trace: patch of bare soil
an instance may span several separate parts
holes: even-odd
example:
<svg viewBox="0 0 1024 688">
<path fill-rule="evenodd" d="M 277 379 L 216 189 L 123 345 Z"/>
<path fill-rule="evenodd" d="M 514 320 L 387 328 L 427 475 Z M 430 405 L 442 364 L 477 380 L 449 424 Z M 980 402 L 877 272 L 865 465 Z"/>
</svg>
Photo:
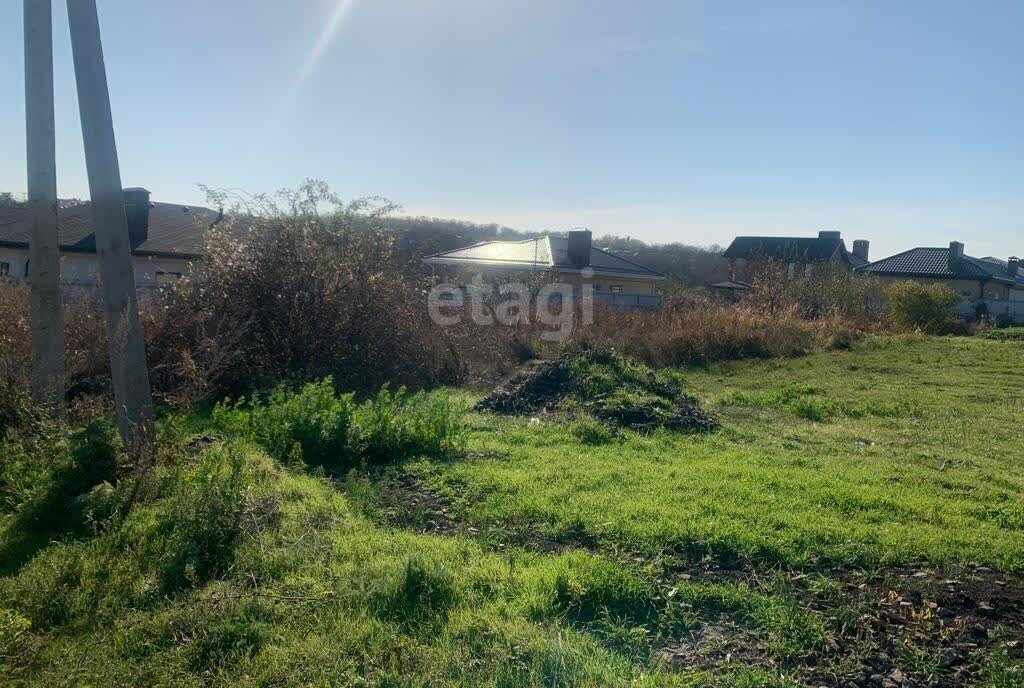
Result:
<svg viewBox="0 0 1024 688">
<path fill-rule="evenodd" d="M 451 508 L 433 492 L 419 485 L 419 483 L 409 476 L 402 476 L 392 481 L 386 481 L 382 486 L 377 496 L 379 513 L 391 525 L 415 531 L 420 534 L 454 535 L 474 532 L 470 527 L 458 521 L 453 517 Z"/>
<path fill-rule="evenodd" d="M 1024 660 L 1024 579 L 1017 575 L 1000 573 L 984 567 L 961 568 L 956 576 L 922 567 L 910 567 L 869 572 L 840 568 L 822 574 L 839 586 L 826 592 L 816 584 L 822 577 L 794 571 L 776 571 L 770 578 L 784 577 L 786 593 L 796 598 L 802 607 L 818 614 L 831 635 L 826 646 L 803 657 L 783 661 L 773 658 L 755 631 L 741 625 L 713 623 L 690 638 L 663 648 L 662 654 L 668 662 L 711 668 L 739 664 L 784 670 L 809 686 L 841 686 L 845 688 L 949 687 L 975 685 L 987 668 L 985 663 L 996 651 L 1012 662 Z M 673 574 L 662 581 L 678 580 L 680 576 L 696 581 L 737 583 L 764 588 L 756 569 L 718 569 L 712 565 L 704 570 Z"/>
<path fill-rule="evenodd" d="M 832 654 L 845 661 L 846 667 L 829 666 L 825 655 L 807 667 L 809 675 L 847 686 L 949 686 L 972 685 L 985 671 L 984 663 L 994 649 L 1016 659 L 1024 658 L 1024 579 L 1015 575 L 1003 574 L 984 567 L 961 568 L 955 576 L 920 567 L 909 567 L 871 575 L 858 571 L 839 571 L 859 618 L 853 624 L 839 624 L 836 614 L 846 602 L 817 601 L 820 612 L 836 626 L 835 645 Z"/>
<path fill-rule="evenodd" d="M 784 671 L 808 686 L 838 686 L 842 688 L 945 688 L 974 685 L 984 673 L 988 656 L 998 651 L 1011 661 L 1024 661 L 1024 577 L 977 566 L 941 571 L 921 565 L 867 571 L 845 566 L 811 572 L 793 571 L 745 560 L 725 562 L 670 552 L 654 559 L 637 553 L 605 552 L 589 535 L 571 536 L 557 541 L 510 528 L 481 530 L 458 519 L 453 508 L 437 495 L 406 475 L 381 488 L 379 510 L 390 524 L 424 533 L 475 536 L 499 551 L 511 545 L 549 553 L 581 548 L 632 563 L 654 564 L 659 589 L 667 591 L 682 581 L 744 585 L 766 592 L 782 592 L 819 617 L 830 633 L 826 645 L 802 657 L 782 659 L 773 655 L 761 629 L 719 613 L 687 637 L 678 638 L 656 650 L 666 662 L 690 670 L 744 666 Z"/>
<path fill-rule="evenodd" d="M 770 670 L 775 668 L 775 663 L 770 659 L 771 654 L 762 637 L 748 626 L 726 620 L 710 621 L 694 632 L 689 637 L 665 646 L 659 652 L 660 657 L 669 664 L 684 669 L 696 669 L 707 670 L 715 668 L 724 669 L 731 667 L 758 668 Z"/>
<path fill-rule="evenodd" d="M 718 422 L 700 408 L 697 401 L 674 386 L 658 379 L 654 372 L 641 364 L 627 360 L 609 350 L 584 347 L 564 352 L 556 359 L 528 364 L 476 405 L 474 410 L 509 415 L 523 415 L 541 412 L 554 413 L 568 401 L 596 418 L 619 427 L 645 431 L 661 427 L 683 432 L 709 432 L 718 429 Z"/>
</svg>

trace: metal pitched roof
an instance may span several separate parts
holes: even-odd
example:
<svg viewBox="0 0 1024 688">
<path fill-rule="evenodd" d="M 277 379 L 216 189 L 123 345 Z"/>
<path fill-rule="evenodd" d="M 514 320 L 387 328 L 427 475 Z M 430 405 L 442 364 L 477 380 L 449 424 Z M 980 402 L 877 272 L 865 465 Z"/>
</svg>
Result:
<svg viewBox="0 0 1024 688">
<path fill-rule="evenodd" d="M 512 269 L 535 269 L 555 271 L 580 272 L 579 268 L 570 261 L 568 255 L 568 238 L 547 235 L 538 238 L 521 241 L 490 241 L 429 256 L 424 259 L 424 263 L 438 265 L 464 265 L 474 267 L 494 267 Z M 589 268 L 598 273 L 658 279 L 663 277 L 660 273 L 604 250 L 591 246 Z"/>
<path fill-rule="evenodd" d="M 207 208 L 155 202 L 150 207 L 147 240 L 134 248 L 135 254 L 177 257 L 194 257 L 202 254 L 205 232 L 218 217 L 218 213 Z M 58 209 L 58 238 L 62 251 L 95 252 L 95 238 L 90 203 Z M 0 208 L 0 244 L 27 248 L 31 232 L 30 210 L 24 206 Z"/>
<path fill-rule="evenodd" d="M 546 236 L 541 238 L 522 241 L 492 241 L 482 242 L 466 247 L 432 255 L 425 258 L 425 262 L 438 264 L 448 262 L 500 266 L 506 265 L 531 268 L 549 268 L 553 266 L 550 245 Z"/>
</svg>

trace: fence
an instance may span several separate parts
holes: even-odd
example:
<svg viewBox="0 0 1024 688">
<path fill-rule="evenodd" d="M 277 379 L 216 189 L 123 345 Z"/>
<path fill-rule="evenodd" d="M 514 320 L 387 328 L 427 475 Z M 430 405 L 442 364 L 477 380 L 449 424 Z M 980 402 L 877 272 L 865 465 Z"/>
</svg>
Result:
<svg viewBox="0 0 1024 688">
<path fill-rule="evenodd" d="M 966 302 L 962 310 L 963 315 L 970 317 L 975 317 L 983 307 L 986 310 L 989 318 L 994 319 L 1005 316 L 1018 325 L 1024 325 L 1024 300 L 973 299 Z"/>
<path fill-rule="evenodd" d="M 650 294 L 629 294 L 606 292 L 594 292 L 594 301 L 601 304 L 618 308 L 658 308 L 661 304 L 661 296 Z"/>
</svg>

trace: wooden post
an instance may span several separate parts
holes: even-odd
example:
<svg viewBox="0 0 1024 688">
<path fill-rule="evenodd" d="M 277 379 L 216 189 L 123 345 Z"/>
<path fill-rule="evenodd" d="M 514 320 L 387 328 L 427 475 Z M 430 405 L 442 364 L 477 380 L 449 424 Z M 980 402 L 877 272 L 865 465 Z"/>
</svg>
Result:
<svg viewBox="0 0 1024 688">
<path fill-rule="evenodd" d="M 140 322 L 132 256 L 127 223 L 95 0 L 67 0 L 70 30 L 93 219 L 104 301 L 109 351 L 119 429 L 127 451 L 142 465 L 153 457 L 153 405 Z"/>
<path fill-rule="evenodd" d="M 30 245 L 30 295 L 32 358 L 32 395 L 35 402 L 58 417 L 62 415 L 64 399 L 64 367 L 62 318 L 60 292 L 60 259 L 57 226 L 57 209 L 51 0 L 24 0 L 24 35 L 27 165 L 27 187 L 32 226 Z"/>
</svg>

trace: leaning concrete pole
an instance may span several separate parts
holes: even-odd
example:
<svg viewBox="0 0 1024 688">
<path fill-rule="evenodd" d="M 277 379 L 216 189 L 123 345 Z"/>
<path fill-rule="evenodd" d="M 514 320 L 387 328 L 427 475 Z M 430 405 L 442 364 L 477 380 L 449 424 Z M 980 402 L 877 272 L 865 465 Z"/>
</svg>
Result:
<svg viewBox="0 0 1024 688">
<path fill-rule="evenodd" d="M 127 450 L 140 462 L 147 462 L 153 456 L 153 405 L 139 316 L 134 274 L 101 40 L 95 0 L 67 0 L 70 30 L 94 226 L 104 301 L 110 359 L 119 430 Z"/>
<path fill-rule="evenodd" d="M 35 402 L 55 415 L 60 415 L 63 409 L 64 383 L 63 334 L 59 279 L 60 275 L 60 261 L 57 228 L 57 209 L 51 0 L 24 0 L 24 32 L 28 201 L 32 220 L 29 267 L 32 353 L 32 395 Z"/>
</svg>

